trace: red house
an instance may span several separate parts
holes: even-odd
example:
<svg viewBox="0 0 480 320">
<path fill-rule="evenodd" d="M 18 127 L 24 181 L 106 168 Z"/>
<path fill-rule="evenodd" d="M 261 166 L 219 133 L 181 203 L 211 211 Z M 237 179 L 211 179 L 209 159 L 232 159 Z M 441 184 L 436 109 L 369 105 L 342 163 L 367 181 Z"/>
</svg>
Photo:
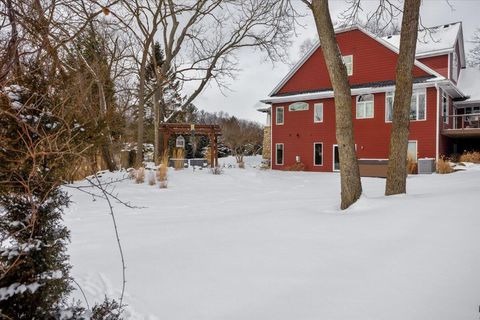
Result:
<svg viewBox="0 0 480 320">
<path fill-rule="evenodd" d="M 429 33 L 420 31 L 414 70 L 414 82 L 410 118 L 409 154 L 413 159 L 426 158 L 437 159 L 441 156 L 474 148 L 480 149 L 480 71 L 466 68 L 462 24 L 458 22 L 433 28 Z M 338 152 L 335 135 L 335 112 L 332 88 L 323 56 L 321 46 L 317 43 L 291 70 L 262 102 L 271 106 L 260 110 L 269 113 L 271 149 L 271 168 L 281 170 L 300 162 L 310 171 L 339 171 Z M 387 159 L 395 83 L 395 71 L 398 54 L 399 35 L 380 38 L 360 27 L 352 27 L 336 31 L 336 36 L 347 70 L 352 91 L 352 105 L 356 148 L 358 159 Z"/>
</svg>

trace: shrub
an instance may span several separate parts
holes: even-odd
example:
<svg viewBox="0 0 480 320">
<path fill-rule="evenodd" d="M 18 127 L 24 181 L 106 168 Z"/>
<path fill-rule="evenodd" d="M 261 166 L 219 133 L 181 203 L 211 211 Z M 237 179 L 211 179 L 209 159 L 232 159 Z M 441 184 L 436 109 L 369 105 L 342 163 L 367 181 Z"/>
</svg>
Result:
<svg viewBox="0 0 480 320">
<path fill-rule="evenodd" d="M 293 165 L 287 167 L 287 170 L 290 171 L 303 171 L 305 170 L 305 166 L 302 162 L 298 162 Z"/>
<path fill-rule="evenodd" d="M 417 163 L 414 159 L 409 156 L 407 159 L 407 168 L 408 174 L 417 174 Z"/>
<path fill-rule="evenodd" d="M 454 170 L 450 161 L 449 160 L 442 157 L 442 158 L 439 159 L 437 163 L 437 173 L 442 174 L 446 174 L 454 172 Z"/>
<path fill-rule="evenodd" d="M 136 170 L 135 181 L 137 184 L 144 183 L 145 177 L 145 169 L 142 167 L 141 167 Z"/>
<path fill-rule="evenodd" d="M 465 162 L 480 163 L 480 152 L 478 151 L 473 151 L 471 152 L 466 152 L 461 155 L 459 159 L 461 162 Z"/>
<path fill-rule="evenodd" d="M 211 173 L 215 175 L 219 175 L 223 173 L 223 168 L 220 167 L 220 166 L 216 166 L 211 168 Z"/>
</svg>

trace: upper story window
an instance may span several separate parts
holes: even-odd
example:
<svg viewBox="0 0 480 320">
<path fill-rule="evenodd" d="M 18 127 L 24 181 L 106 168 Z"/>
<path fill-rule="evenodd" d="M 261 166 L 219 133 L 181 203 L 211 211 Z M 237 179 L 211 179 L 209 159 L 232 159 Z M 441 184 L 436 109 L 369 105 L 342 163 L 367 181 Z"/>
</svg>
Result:
<svg viewBox="0 0 480 320">
<path fill-rule="evenodd" d="M 348 55 L 346 56 L 342 56 L 343 60 L 343 62 L 347 70 L 347 75 L 349 76 L 353 75 L 353 55 Z"/>
<path fill-rule="evenodd" d="M 309 104 L 305 102 L 296 102 L 291 104 L 290 104 L 288 108 L 290 112 L 291 111 L 304 111 L 309 109 Z"/>
<path fill-rule="evenodd" d="M 447 124 L 449 123 L 449 100 L 448 96 L 445 91 L 442 91 L 442 108 L 443 122 Z"/>
<path fill-rule="evenodd" d="M 368 94 L 364 95 L 361 95 L 357 96 L 356 111 L 356 118 L 358 119 L 373 118 L 374 116 L 374 98 L 373 94 Z"/>
<path fill-rule="evenodd" d="M 410 111 L 410 120 L 426 120 L 426 89 L 418 89 L 412 91 L 412 95 Z M 386 122 L 391 122 L 393 118 L 394 91 L 386 93 L 386 103 L 385 101 L 386 109 Z"/>
<path fill-rule="evenodd" d="M 276 110 L 276 125 L 283 125 L 284 123 L 284 107 L 277 107 Z"/>
<path fill-rule="evenodd" d="M 426 118 L 426 91 L 425 89 L 422 89 L 418 90 L 413 90 L 412 95 L 411 105 L 410 112 L 410 120 L 425 120 Z"/>
<path fill-rule="evenodd" d="M 323 122 L 323 103 L 315 103 L 314 106 L 314 123 L 319 123 Z"/>
</svg>

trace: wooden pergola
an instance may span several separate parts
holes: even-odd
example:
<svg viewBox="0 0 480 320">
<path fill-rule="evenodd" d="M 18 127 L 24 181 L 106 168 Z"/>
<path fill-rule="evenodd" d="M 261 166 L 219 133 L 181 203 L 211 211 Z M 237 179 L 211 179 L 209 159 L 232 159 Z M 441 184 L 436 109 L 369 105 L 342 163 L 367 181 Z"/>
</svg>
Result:
<svg viewBox="0 0 480 320">
<path fill-rule="evenodd" d="M 194 124 L 174 123 L 164 123 L 159 125 L 159 132 L 163 134 L 163 150 L 168 150 L 169 147 L 168 142 L 172 135 L 195 135 L 208 136 L 210 143 L 211 148 L 210 157 L 210 162 L 213 167 L 218 165 L 218 142 L 217 138 L 221 133 L 221 128 L 217 125 L 198 125 Z"/>
</svg>

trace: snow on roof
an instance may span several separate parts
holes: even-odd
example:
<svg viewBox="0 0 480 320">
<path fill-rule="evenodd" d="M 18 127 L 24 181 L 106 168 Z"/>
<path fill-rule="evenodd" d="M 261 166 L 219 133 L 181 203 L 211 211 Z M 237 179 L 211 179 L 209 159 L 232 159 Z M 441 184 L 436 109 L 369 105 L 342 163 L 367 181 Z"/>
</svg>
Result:
<svg viewBox="0 0 480 320">
<path fill-rule="evenodd" d="M 480 69 L 468 67 L 461 70 L 457 85 L 457 86 L 462 92 L 471 97 L 466 101 L 480 101 Z"/>
<path fill-rule="evenodd" d="M 434 27 L 419 31 L 417 43 L 417 56 L 428 55 L 435 52 L 452 51 L 455 45 L 461 26 L 460 21 L 455 23 L 447 24 Z M 400 38 L 400 34 L 383 37 L 383 39 L 399 49 Z"/>
</svg>

